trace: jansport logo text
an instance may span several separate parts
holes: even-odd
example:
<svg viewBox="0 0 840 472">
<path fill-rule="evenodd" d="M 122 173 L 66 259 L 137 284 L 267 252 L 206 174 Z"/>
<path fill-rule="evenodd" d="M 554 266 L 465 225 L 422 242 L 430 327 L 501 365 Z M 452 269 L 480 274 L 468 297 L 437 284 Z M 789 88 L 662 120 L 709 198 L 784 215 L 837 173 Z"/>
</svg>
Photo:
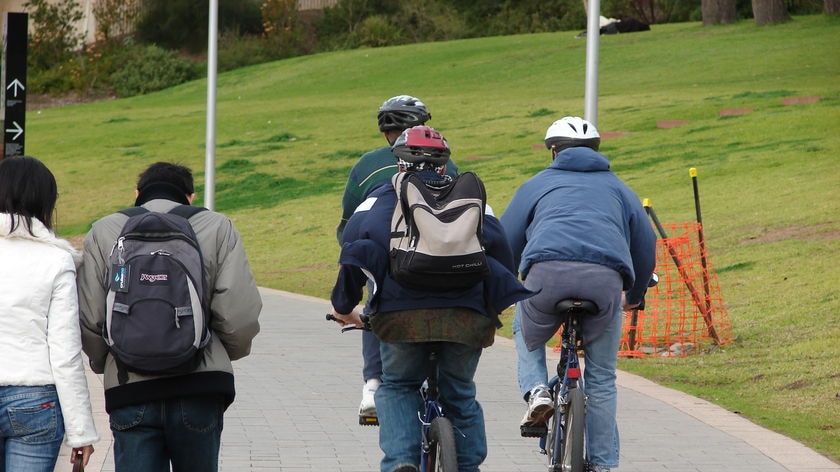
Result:
<svg viewBox="0 0 840 472">
<path fill-rule="evenodd" d="M 141 283 L 146 282 L 146 283 L 167 282 L 168 280 L 168 274 L 162 273 L 164 274 L 151 274 L 141 273 L 139 279 Z"/>
</svg>

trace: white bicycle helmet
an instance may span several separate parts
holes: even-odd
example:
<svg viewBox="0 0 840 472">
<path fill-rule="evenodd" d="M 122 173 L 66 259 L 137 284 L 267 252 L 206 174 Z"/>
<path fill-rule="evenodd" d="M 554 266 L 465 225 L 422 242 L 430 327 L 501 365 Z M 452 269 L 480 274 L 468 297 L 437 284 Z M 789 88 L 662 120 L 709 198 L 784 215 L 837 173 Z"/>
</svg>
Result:
<svg viewBox="0 0 840 472">
<path fill-rule="evenodd" d="M 554 149 L 556 153 L 570 147 L 588 147 L 597 151 L 600 144 L 600 136 L 595 126 L 584 118 L 567 116 L 558 120 L 551 124 L 547 130 L 545 137 L 545 144 L 548 149 Z"/>
</svg>

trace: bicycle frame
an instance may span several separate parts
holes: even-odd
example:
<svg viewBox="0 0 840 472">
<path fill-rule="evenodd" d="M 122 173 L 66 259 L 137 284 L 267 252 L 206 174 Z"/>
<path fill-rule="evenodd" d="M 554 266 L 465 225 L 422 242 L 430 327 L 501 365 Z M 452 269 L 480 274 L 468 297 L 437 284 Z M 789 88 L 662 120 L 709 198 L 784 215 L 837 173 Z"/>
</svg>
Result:
<svg viewBox="0 0 840 472">
<path fill-rule="evenodd" d="M 561 358 L 557 365 L 557 375 L 550 380 L 548 385 L 552 392 L 555 399 L 555 404 L 559 409 L 556 414 L 561 414 L 561 424 L 563 420 L 562 417 L 565 413 L 565 408 L 568 403 L 567 398 L 570 390 L 576 388 L 585 393 L 584 382 L 578 352 L 581 348 L 579 344 L 580 316 L 574 314 L 568 316 L 561 333 Z M 552 438 L 551 450 L 558 451 L 563 440 L 563 427 L 556 428 L 558 434 L 554 434 Z M 542 454 L 547 454 L 547 436 L 540 437 L 540 449 Z"/>
<path fill-rule="evenodd" d="M 421 386 L 418 392 L 422 399 L 424 406 L 423 413 L 417 412 L 421 430 L 420 459 L 420 472 L 457 472 L 457 457 L 452 424 L 445 416 L 442 408 L 438 401 L 438 366 L 437 355 L 435 351 L 431 351 L 428 357 L 426 381 Z M 346 326 L 341 329 L 341 333 L 353 330 L 370 330 L 368 320 L 363 317 L 364 327 Z M 332 314 L 328 313 L 325 320 L 336 321 L 336 319 Z"/>
<path fill-rule="evenodd" d="M 426 381 L 419 391 L 424 403 L 424 412 L 422 417 L 418 411 L 418 416 L 421 426 L 422 436 L 420 470 L 422 472 L 433 472 L 428 470 L 429 456 L 431 450 L 432 444 L 430 436 L 431 423 L 436 418 L 444 416 L 442 408 L 437 401 L 438 396 L 437 373 L 437 363 L 436 354 L 432 353 L 429 358 L 429 374 Z"/>
</svg>

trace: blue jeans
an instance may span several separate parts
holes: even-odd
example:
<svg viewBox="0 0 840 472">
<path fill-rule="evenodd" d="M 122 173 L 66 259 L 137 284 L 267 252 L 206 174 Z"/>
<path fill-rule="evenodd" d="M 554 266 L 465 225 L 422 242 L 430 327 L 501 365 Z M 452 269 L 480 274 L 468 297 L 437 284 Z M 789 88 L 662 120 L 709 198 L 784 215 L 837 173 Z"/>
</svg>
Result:
<svg viewBox="0 0 840 472">
<path fill-rule="evenodd" d="M 52 472 L 56 462 L 64 435 L 64 423 L 54 384 L 44 386 L 0 386 L 0 472 Z"/>
<path fill-rule="evenodd" d="M 372 379 L 381 380 L 382 370 L 382 364 L 380 356 L 380 341 L 371 331 L 362 331 L 363 370 L 362 375 L 365 382 Z"/>
<path fill-rule="evenodd" d="M 487 453 L 486 437 L 483 410 L 475 398 L 476 388 L 473 380 L 482 349 L 451 342 L 394 344 L 381 342 L 381 353 L 383 368 L 382 384 L 375 395 L 380 427 L 379 443 L 384 455 L 381 464 L 381 472 L 391 472 L 398 466 L 407 464 L 419 466 L 421 435 L 418 413 L 422 413 L 422 400 L 418 392 L 427 375 L 426 360 L 430 351 L 434 350 L 438 355 L 440 403 L 456 430 L 455 437 L 460 472 L 477 472 Z"/>
<path fill-rule="evenodd" d="M 621 334 L 622 313 L 619 307 L 616 315 L 603 333 L 593 341 L 584 346 L 585 361 L 584 380 L 587 398 L 586 409 L 586 438 L 587 460 L 592 464 L 617 468 L 619 456 L 619 436 L 616 419 L 617 398 L 616 377 L 616 363 Z M 535 385 L 547 383 L 547 369 L 545 347 L 528 351 L 522 338 L 520 327 L 522 317 L 519 304 L 517 304 L 512 327 L 517 352 L 518 362 L 517 367 L 520 390 L 524 397 Z"/>
<path fill-rule="evenodd" d="M 219 396 L 197 396 L 156 401 L 119 408 L 110 412 L 110 424 L 114 439 L 115 472 L 170 472 L 170 461 L 173 472 L 217 472 L 221 434 L 223 426 L 224 400 Z"/>
</svg>

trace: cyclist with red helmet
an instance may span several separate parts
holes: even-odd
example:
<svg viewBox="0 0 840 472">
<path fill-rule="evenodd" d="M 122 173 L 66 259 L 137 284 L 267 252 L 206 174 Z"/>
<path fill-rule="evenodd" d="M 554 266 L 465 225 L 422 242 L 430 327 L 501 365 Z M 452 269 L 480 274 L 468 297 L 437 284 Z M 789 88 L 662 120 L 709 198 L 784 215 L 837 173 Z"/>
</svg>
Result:
<svg viewBox="0 0 840 472">
<path fill-rule="evenodd" d="M 392 218 L 397 200 L 393 184 L 378 187 L 358 208 L 350 219 L 343 234 L 339 273 L 332 293 L 333 315 L 343 324 L 363 324 L 355 307 L 361 301 L 364 287 L 369 289 L 365 311 L 373 315 L 371 323 L 375 334 L 381 336 L 382 384 L 375 394 L 380 426 L 379 444 L 384 454 L 381 464 L 381 472 L 415 472 L 419 470 L 421 432 L 417 424 L 422 401 L 418 391 L 427 374 L 425 363 L 429 350 L 437 352 L 440 403 L 458 433 L 455 437 L 459 471 L 477 472 L 487 453 L 485 426 L 482 408 L 475 398 L 476 388 L 473 380 L 482 349 L 493 343 L 499 313 L 508 306 L 530 295 L 514 276 L 513 258 L 501 226 L 488 207 L 484 219 L 482 238 L 491 272 L 485 280 L 466 288 L 443 290 L 418 289 L 402 285 L 389 275 L 389 251 Z M 392 148 L 400 172 L 414 172 L 430 187 L 445 187 L 451 179 L 445 175 L 450 153 L 448 142 L 435 130 L 424 125 L 405 130 L 396 140 Z"/>
<path fill-rule="evenodd" d="M 378 110 L 377 116 L 378 126 L 388 144 L 364 154 L 352 168 L 347 181 L 342 201 L 342 218 L 336 230 L 338 242 L 341 241 L 343 231 L 351 215 L 373 190 L 383 184 L 390 182 L 391 177 L 398 172 L 397 160 L 391 150 L 391 146 L 405 129 L 424 124 L 431 119 L 431 115 L 423 102 L 418 98 L 407 95 L 398 95 L 385 101 Z M 369 332 L 363 332 L 362 339 L 363 369 L 362 374 L 364 383 L 359 411 L 359 424 L 376 424 L 376 411 L 374 394 L 380 383 L 381 375 L 381 364 L 378 339 Z M 446 174 L 452 176 L 457 175 L 457 167 L 451 160 L 446 167 Z"/>
</svg>

